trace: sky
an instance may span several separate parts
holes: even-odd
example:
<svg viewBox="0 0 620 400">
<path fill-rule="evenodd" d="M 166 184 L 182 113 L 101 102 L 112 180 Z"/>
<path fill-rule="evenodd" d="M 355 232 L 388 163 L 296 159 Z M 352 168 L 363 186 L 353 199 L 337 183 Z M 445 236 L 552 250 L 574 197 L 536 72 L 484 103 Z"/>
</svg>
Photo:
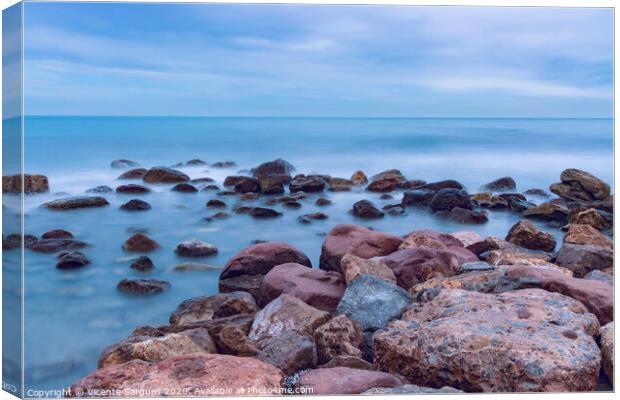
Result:
<svg viewBox="0 0 620 400">
<path fill-rule="evenodd" d="M 613 116 L 613 13 L 612 9 L 564 8 L 271 5 L 84 3 L 32 3 L 25 3 L 24 49 L 25 111 L 26 115 L 262 116 L 387 117 L 609 117 Z"/>
</svg>

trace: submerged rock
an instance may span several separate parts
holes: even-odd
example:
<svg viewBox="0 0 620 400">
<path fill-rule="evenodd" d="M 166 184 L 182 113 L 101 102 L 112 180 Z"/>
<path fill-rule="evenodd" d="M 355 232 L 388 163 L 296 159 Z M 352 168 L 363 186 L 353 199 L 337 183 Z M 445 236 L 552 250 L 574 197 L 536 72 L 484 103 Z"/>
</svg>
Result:
<svg viewBox="0 0 620 400">
<path fill-rule="evenodd" d="M 256 178 L 245 177 L 235 184 L 234 187 L 235 192 L 243 194 L 253 192 L 260 192 L 259 182 Z"/>
<path fill-rule="evenodd" d="M 442 180 L 444 181 L 431 182 L 421 186 L 421 189 L 426 189 L 431 190 L 436 192 L 443 189 L 455 189 L 460 190 L 466 188 L 461 183 L 455 180 Z"/>
<path fill-rule="evenodd" d="M 61 254 L 56 265 L 56 269 L 75 269 L 80 268 L 86 266 L 90 264 L 90 260 L 82 253 L 77 251 L 66 251 Z"/>
<path fill-rule="evenodd" d="M 61 229 L 55 229 L 46 232 L 41 235 L 42 240 L 43 239 L 70 239 L 74 237 L 73 234 L 65 230 Z"/>
<path fill-rule="evenodd" d="M 179 256 L 188 257 L 203 257 L 213 255 L 218 253 L 217 247 L 211 244 L 209 244 L 197 239 L 190 240 L 184 241 L 178 244 L 175 251 Z"/>
<path fill-rule="evenodd" d="M 229 278 L 219 279 L 219 291 L 223 293 L 228 293 L 238 291 L 242 291 L 250 293 L 255 298 L 260 298 L 261 294 L 261 286 L 264 275 L 242 275 Z"/>
<path fill-rule="evenodd" d="M 225 208 L 228 206 L 227 205 L 224 201 L 217 199 L 211 199 L 206 203 L 206 207 L 211 208 Z"/>
<path fill-rule="evenodd" d="M 222 268 L 208 264 L 202 263 L 189 262 L 187 263 L 183 263 L 176 265 L 173 269 L 173 271 L 200 271 L 219 270 Z"/>
<path fill-rule="evenodd" d="M 170 283 L 159 279 L 149 278 L 140 278 L 136 279 L 124 279 L 119 282 L 117 288 L 121 291 L 130 294 L 152 294 L 162 292 L 171 287 Z"/>
<path fill-rule="evenodd" d="M 432 190 L 419 188 L 417 189 L 409 190 L 403 193 L 402 204 L 408 206 L 425 206 L 429 205 L 436 192 Z"/>
<path fill-rule="evenodd" d="M 282 215 L 283 214 L 273 209 L 261 207 L 253 207 L 249 213 L 253 218 L 273 218 L 278 217 Z"/>
<path fill-rule="evenodd" d="M 449 211 L 456 207 L 459 207 L 465 209 L 472 209 L 473 206 L 468 193 L 464 190 L 460 189 L 445 188 L 438 191 L 433 197 L 429 204 L 433 211 Z"/>
<path fill-rule="evenodd" d="M 197 193 L 198 189 L 194 186 L 190 184 L 185 182 L 182 182 L 177 184 L 171 188 L 171 191 L 173 191 L 185 193 Z"/>
<path fill-rule="evenodd" d="M 108 202 L 104 197 L 90 196 L 84 196 L 82 197 L 75 197 L 67 198 L 56 200 L 49 202 L 43 204 L 42 207 L 58 211 L 62 211 L 83 208 L 102 207 L 110 204 Z"/>
<path fill-rule="evenodd" d="M 54 238 L 50 239 L 41 239 L 36 241 L 26 241 L 25 246 L 35 252 L 44 253 L 55 253 L 60 251 L 69 250 L 78 250 L 86 247 L 89 245 L 86 243 L 75 239 L 65 238 Z M 20 239 L 20 245 L 21 243 L 21 237 Z M 25 238 L 27 240 L 30 238 Z"/>
<path fill-rule="evenodd" d="M 114 191 L 112 188 L 106 185 L 100 185 L 102 186 L 97 186 L 90 189 L 86 190 L 86 193 L 110 193 Z"/>
<path fill-rule="evenodd" d="M 186 162 L 185 163 L 186 166 L 206 166 L 207 164 L 206 162 L 200 159 L 192 159 Z"/>
<path fill-rule="evenodd" d="M 289 189 L 292 193 L 298 192 L 302 191 L 306 193 L 311 193 L 322 192 L 326 186 L 326 182 L 321 177 L 315 176 L 305 176 L 301 175 L 303 176 L 298 176 L 290 182 Z"/>
<path fill-rule="evenodd" d="M 279 242 L 270 242 L 253 245 L 244 249 L 228 261 L 224 267 L 219 279 L 226 279 L 236 277 L 243 275 L 262 275 L 267 274 L 270 270 L 279 265 L 289 263 L 294 263 L 309 267 L 312 266 L 308 257 L 298 249 L 285 243 Z"/>
<path fill-rule="evenodd" d="M 122 204 L 119 208 L 126 211 L 144 211 L 148 210 L 152 207 L 149 203 L 139 199 L 132 199 L 126 203 Z"/>
<path fill-rule="evenodd" d="M 111 168 L 115 168 L 120 169 L 125 168 L 138 167 L 139 163 L 136 162 L 131 160 L 125 159 L 116 159 L 118 160 L 114 160 L 110 163 Z"/>
<path fill-rule="evenodd" d="M 486 212 L 482 211 L 482 212 L 466 209 L 459 207 L 455 207 L 450 210 L 439 211 L 435 213 L 438 216 L 449 219 L 453 221 L 458 223 L 469 224 L 482 224 L 488 222 L 488 217 Z"/>
<path fill-rule="evenodd" d="M 175 183 L 186 182 L 190 180 L 189 176 L 177 170 L 172 169 L 167 167 L 160 166 L 149 169 L 143 177 L 144 182 L 151 183 Z"/>
<path fill-rule="evenodd" d="M 14 175 L 6 175 L 2 177 L 3 193 L 17 194 L 22 193 L 22 188 L 24 194 L 41 193 L 49 192 L 49 186 L 48 179 L 45 175 L 25 174 L 23 175 L 19 174 Z M 23 180 L 23 188 L 22 185 L 22 178 Z"/>
<path fill-rule="evenodd" d="M 139 194 L 150 193 L 151 191 L 150 189 L 144 186 L 135 184 L 130 184 L 126 185 L 122 185 L 117 187 L 116 190 L 117 193 L 130 194 Z"/>
<path fill-rule="evenodd" d="M 130 179 L 142 179 L 148 170 L 144 168 L 136 168 L 127 171 L 120 175 L 117 179 L 121 180 Z"/>
<path fill-rule="evenodd" d="M 132 263 L 130 267 L 135 270 L 142 272 L 146 272 L 151 271 L 154 267 L 154 265 L 152 261 L 149 257 L 145 256 L 140 256 L 137 260 Z"/>
<path fill-rule="evenodd" d="M 212 164 L 211 165 L 212 168 L 232 168 L 237 166 L 237 164 L 235 162 L 231 161 L 219 161 L 221 162 L 216 162 Z"/>
<path fill-rule="evenodd" d="M 353 205 L 352 210 L 354 215 L 360 218 L 365 218 L 369 219 L 376 218 L 381 218 L 386 214 L 380 210 L 376 208 L 374 204 L 368 200 L 360 200 Z"/>
<path fill-rule="evenodd" d="M 160 246 L 158 243 L 142 233 L 137 233 L 133 235 L 133 236 L 126 240 L 122 246 L 123 250 L 130 252 L 150 252 L 160 248 Z"/>
</svg>

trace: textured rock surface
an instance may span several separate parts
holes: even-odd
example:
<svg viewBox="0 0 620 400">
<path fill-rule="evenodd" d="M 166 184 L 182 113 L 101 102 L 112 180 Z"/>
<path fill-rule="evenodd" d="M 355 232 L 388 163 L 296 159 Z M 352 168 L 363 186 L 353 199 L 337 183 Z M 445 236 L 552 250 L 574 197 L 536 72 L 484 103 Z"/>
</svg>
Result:
<svg viewBox="0 0 620 400">
<path fill-rule="evenodd" d="M 346 254 L 341 260 L 341 268 L 347 285 L 351 283 L 354 279 L 360 275 L 372 275 L 380 278 L 392 283 L 396 283 L 397 281 L 393 271 L 384 263 L 380 257 L 366 259 L 350 254 Z"/>
<path fill-rule="evenodd" d="M 236 277 L 243 275 L 263 275 L 267 273 L 276 266 L 287 263 L 297 263 L 311 268 L 311 263 L 307 256 L 296 248 L 287 244 L 280 242 L 269 242 L 255 245 L 244 249 L 227 262 L 221 274 L 220 279 L 226 279 Z"/>
<path fill-rule="evenodd" d="M 403 288 L 408 289 L 414 285 L 432 278 L 451 276 L 457 274 L 460 270 L 460 264 L 458 258 L 450 252 L 433 248 L 423 246 L 419 246 L 398 251 L 382 258 L 382 262 L 386 264 L 394 273 L 397 279 L 398 285 Z"/>
<path fill-rule="evenodd" d="M 255 357 L 260 351 L 252 341 L 247 336 L 247 334 L 241 327 L 233 325 L 226 325 L 213 335 L 215 340 L 219 353 L 244 357 Z"/>
<path fill-rule="evenodd" d="M 301 376 L 296 386 L 299 388 L 311 389 L 313 395 L 346 394 L 360 394 L 371 388 L 378 387 L 393 387 L 400 386 L 405 382 L 393 375 L 383 372 L 341 367 L 335 368 L 322 368 L 308 371 Z"/>
<path fill-rule="evenodd" d="M 545 220 L 552 221 L 558 221 L 563 222 L 567 221 L 568 215 L 568 208 L 564 205 L 558 202 L 551 201 L 544 203 L 540 204 L 534 207 L 529 208 L 523 212 L 523 216 Z"/>
<path fill-rule="evenodd" d="M 552 184 L 549 189 L 554 193 L 569 200 L 604 200 L 610 195 L 610 189 L 609 185 L 593 175 L 585 171 L 577 169 L 567 169 L 562 172 L 560 177 L 561 183 Z"/>
<path fill-rule="evenodd" d="M 124 242 L 122 246 L 123 250 L 130 252 L 150 252 L 160 248 L 159 244 L 144 234 L 140 233 L 136 233 Z"/>
<path fill-rule="evenodd" d="M 165 167 L 154 167 L 150 169 L 145 173 L 143 177 L 143 181 L 149 183 L 173 183 L 186 182 L 190 180 L 189 176 L 177 170 Z"/>
<path fill-rule="evenodd" d="M 132 179 L 142 179 L 148 170 L 144 168 L 135 168 L 130 170 L 129 170 L 120 175 L 117 179 L 121 180 Z"/>
<path fill-rule="evenodd" d="M 611 249 L 598 247 L 589 245 L 580 245 L 564 243 L 556 256 L 556 264 L 572 271 L 576 277 L 583 277 L 589 272 L 596 269 L 600 270 L 613 267 L 613 252 Z"/>
<path fill-rule="evenodd" d="M 238 291 L 239 292 L 221 293 L 209 296 L 201 296 L 183 301 L 171 315 L 169 320 L 171 324 L 180 325 L 184 325 L 189 323 L 238 314 L 253 314 L 257 312 L 258 308 L 254 299 L 250 293 Z"/>
<path fill-rule="evenodd" d="M 456 207 L 459 207 L 465 209 L 472 209 L 473 206 L 468 193 L 464 190 L 460 189 L 450 189 L 448 188 L 439 190 L 433 197 L 429 204 L 433 211 L 449 211 Z"/>
<path fill-rule="evenodd" d="M 394 322 L 385 330 L 374 335 L 375 365 L 379 370 L 399 372 L 415 384 L 422 384 L 434 387 L 451 386 L 468 391 L 503 392 L 563 391 L 588 391 L 596 388 L 600 364 L 600 353 L 593 338 L 600 328 L 596 317 L 588 312 L 582 304 L 568 297 L 538 289 L 528 289 L 498 294 L 486 294 L 455 289 L 442 290 L 431 300 L 424 303 L 415 303 L 404 313 L 401 320 Z"/>
<path fill-rule="evenodd" d="M 187 257 L 203 257 L 213 255 L 218 253 L 218 249 L 213 245 L 202 241 L 197 239 L 193 239 L 191 240 L 184 241 L 177 245 L 175 252 L 180 256 Z"/>
<path fill-rule="evenodd" d="M 373 203 L 368 200 L 360 200 L 353 205 L 352 210 L 353 213 L 356 217 L 369 219 L 378 218 L 382 218 L 385 213 L 378 209 Z"/>
<path fill-rule="evenodd" d="M 61 211 L 84 208 L 90 208 L 101 207 L 105 206 L 109 204 L 105 198 L 96 196 L 84 196 L 80 197 L 74 197 L 56 200 L 49 202 L 43 204 L 42 207 L 47 208 L 52 210 Z"/>
<path fill-rule="evenodd" d="M 318 362 L 322 364 L 328 362 L 333 358 L 337 356 L 349 356 L 361 358 L 362 354 L 361 348 L 363 343 L 363 338 L 361 328 L 358 324 L 353 322 L 344 315 L 340 315 L 333 318 L 326 323 L 317 328 L 314 332 L 314 339 L 316 343 L 318 355 Z"/>
<path fill-rule="evenodd" d="M 526 220 L 521 220 L 511 227 L 507 235 L 506 240 L 517 245 L 528 249 L 545 251 L 549 252 L 553 251 L 556 245 L 556 241 L 552 235 L 539 229 L 532 223 Z"/>
<path fill-rule="evenodd" d="M 613 372 L 614 370 L 614 322 L 611 322 L 601 327 L 600 332 L 600 346 L 602 358 L 602 368 L 605 374 L 613 386 L 614 378 Z"/>
<path fill-rule="evenodd" d="M 80 252 L 74 251 L 65 251 L 59 255 L 57 265 L 56 263 L 56 268 L 61 269 L 74 269 L 83 267 L 90 264 L 90 260 L 86 256 Z"/>
<path fill-rule="evenodd" d="M 159 279 L 149 278 L 141 278 L 137 279 L 123 279 L 118 283 L 117 288 L 121 291 L 130 294 L 150 294 L 159 293 L 170 288 L 170 283 Z"/>
<path fill-rule="evenodd" d="M 144 211 L 148 210 L 152 207 L 149 203 L 139 199 L 132 199 L 126 203 L 122 204 L 119 208 L 126 211 Z"/>
<path fill-rule="evenodd" d="M 374 370 L 373 365 L 367 361 L 357 357 L 345 355 L 339 355 L 330 359 L 327 363 L 319 365 L 318 368 L 328 368 L 343 367 L 359 369 L 366 370 Z"/>
<path fill-rule="evenodd" d="M 293 331 L 291 332 L 284 332 L 276 338 L 265 345 L 256 358 L 266 363 L 273 365 L 281 370 L 285 375 L 289 375 L 297 371 L 310 368 L 315 368 L 317 364 L 317 353 L 315 343 L 308 335 Z"/>
<path fill-rule="evenodd" d="M 238 291 L 244 291 L 250 293 L 255 299 L 261 297 L 261 286 L 264 275 L 257 274 L 259 275 L 240 275 L 232 278 L 222 279 L 219 280 L 219 292 L 226 293 Z"/>
<path fill-rule="evenodd" d="M 22 192 L 22 187 L 24 193 L 28 194 L 31 193 L 44 193 L 49 191 L 48 177 L 42 175 L 24 174 L 23 177 L 23 187 L 22 186 L 22 175 L 20 174 L 15 175 L 3 176 L 2 179 L 3 193 L 8 193 L 17 194 Z"/>
<path fill-rule="evenodd" d="M 129 184 L 125 185 L 121 185 L 119 186 L 115 189 L 116 193 L 127 194 L 143 194 L 151 192 L 151 190 L 147 187 L 141 185 L 135 184 Z"/>
<path fill-rule="evenodd" d="M 399 386 L 391 388 L 374 388 L 366 391 L 361 394 L 374 395 L 382 395 L 415 394 L 454 394 L 463 393 L 462 391 L 451 387 L 446 386 L 439 388 L 434 388 L 426 387 L 410 384 Z"/>
<path fill-rule="evenodd" d="M 589 225 L 571 224 L 564 238 L 564 243 L 580 245 L 587 245 L 604 248 L 612 250 L 613 248 L 613 241 L 599 232 L 597 229 Z"/>
<path fill-rule="evenodd" d="M 511 177 L 503 177 L 495 180 L 486 184 L 485 187 L 490 190 L 512 190 L 516 189 L 516 184 L 513 178 Z"/>
</svg>

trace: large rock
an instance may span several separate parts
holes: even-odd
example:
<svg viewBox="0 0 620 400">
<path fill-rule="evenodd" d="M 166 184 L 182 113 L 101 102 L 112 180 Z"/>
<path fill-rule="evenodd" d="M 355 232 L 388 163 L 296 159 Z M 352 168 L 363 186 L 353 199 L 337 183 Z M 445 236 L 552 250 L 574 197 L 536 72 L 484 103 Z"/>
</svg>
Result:
<svg viewBox="0 0 620 400">
<path fill-rule="evenodd" d="M 65 251 L 59 255 L 57 264 L 55 268 L 64 270 L 69 269 L 75 269 L 80 268 L 86 266 L 90 264 L 90 260 L 82 253 L 77 251 Z"/>
<path fill-rule="evenodd" d="M 430 189 L 426 189 L 416 188 L 418 189 L 409 190 L 403 193 L 402 204 L 408 206 L 425 206 L 429 205 L 436 192 Z"/>
<path fill-rule="evenodd" d="M 264 194 L 280 194 L 284 193 L 284 184 L 288 184 L 291 179 L 290 175 L 270 175 L 266 176 L 262 176 L 258 178 L 258 181 L 260 192 Z"/>
<path fill-rule="evenodd" d="M 381 218 L 385 215 L 382 211 L 375 207 L 373 203 L 368 200 L 360 200 L 353 205 L 352 210 L 353 214 L 358 217 L 368 219 L 377 218 Z"/>
<path fill-rule="evenodd" d="M 217 254 L 218 250 L 216 246 L 202 241 L 198 239 L 194 239 L 190 240 L 184 241 L 178 244 L 175 251 L 179 256 L 188 257 L 203 257 Z"/>
<path fill-rule="evenodd" d="M 555 238 L 550 234 L 539 229 L 532 223 L 526 220 L 521 220 L 511 227 L 507 235 L 506 240 L 519 246 L 533 250 L 540 250 L 548 252 L 553 251 L 556 245 Z"/>
<path fill-rule="evenodd" d="M 171 192 L 172 191 L 183 193 L 196 193 L 199 191 L 196 187 L 189 183 L 185 182 L 180 182 L 182 183 L 178 183 L 171 188 Z"/>
<path fill-rule="evenodd" d="M 310 368 L 315 368 L 317 364 L 317 355 L 316 346 L 313 340 L 308 335 L 293 331 L 291 332 L 284 332 L 276 338 L 266 344 L 259 353 L 256 358 L 264 362 L 272 365 L 280 369 L 285 375 L 290 375 L 298 371 Z"/>
<path fill-rule="evenodd" d="M 254 218 L 273 218 L 278 217 L 282 215 L 283 214 L 271 208 L 259 207 L 254 207 L 250 210 L 249 214 Z"/>
<path fill-rule="evenodd" d="M 263 275 L 267 273 L 276 266 L 288 263 L 295 263 L 310 267 L 312 266 L 308 257 L 298 249 L 285 243 L 279 242 L 268 242 L 254 245 L 244 249 L 228 261 L 225 265 L 219 279 L 226 279 L 236 277 L 243 275 Z"/>
<path fill-rule="evenodd" d="M 265 393 L 279 393 L 280 383 L 283 377 L 278 369 L 261 361 L 250 358 L 211 354 L 191 354 L 174 357 L 157 363 L 135 360 L 126 363 L 114 365 L 95 371 L 70 387 L 70 395 L 83 398 L 89 391 L 93 396 L 112 397 L 137 397 L 144 393 L 151 398 L 167 395 L 182 396 L 233 395 Z"/>
<path fill-rule="evenodd" d="M 183 301 L 171 315 L 169 320 L 172 325 L 185 325 L 190 323 L 241 314 L 255 314 L 258 310 L 255 300 L 249 292 L 238 291 L 237 292 L 223 293 L 207 296 L 201 296 Z"/>
<path fill-rule="evenodd" d="M 523 216 L 549 221 L 553 221 L 566 222 L 568 217 L 568 209 L 565 205 L 560 202 L 552 201 L 542 203 L 534 207 L 529 208 L 523 212 Z"/>
<path fill-rule="evenodd" d="M 131 237 L 124 242 L 122 246 L 123 250 L 130 252 L 150 252 L 158 249 L 161 247 L 158 243 L 142 233 L 136 233 Z"/>
<path fill-rule="evenodd" d="M 384 327 L 391 320 L 399 317 L 403 310 L 411 301 L 409 294 L 400 287 L 374 276 L 365 275 L 361 275 L 350 283 L 336 310 L 337 314 L 344 314 L 350 319 L 359 323 L 363 330 L 371 332 Z"/>
<path fill-rule="evenodd" d="M 598 210 L 594 208 L 589 208 L 584 210 L 579 211 L 579 209 L 571 210 L 569 213 L 569 224 L 582 224 L 589 225 L 599 230 L 603 230 L 609 228 L 613 226 L 613 216 L 609 214 L 604 211 Z"/>
<path fill-rule="evenodd" d="M 158 166 L 160 167 L 154 167 L 150 169 L 145 173 L 143 177 L 143 181 L 149 183 L 173 183 L 186 182 L 190 180 L 189 176 L 177 170 L 166 167 Z"/>
<path fill-rule="evenodd" d="M 516 183 L 512 177 L 506 176 L 508 177 L 503 177 L 495 180 L 486 184 L 485 187 L 486 189 L 494 191 L 508 190 L 512 190 L 516 189 Z"/>
<path fill-rule="evenodd" d="M 147 169 L 143 168 L 136 168 L 129 170 L 120 175 L 117 179 L 121 180 L 130 179 L 142 179 L 147 172 Z"/>
<path fill-rule="evenodd" d="M 384 256 L 390 254 L 398 249 L 399 245 L 403 242 L 403 238 L 390 234 L 371 230 L 357 225 L 345 224 L 339 224 L 332 229 L 323 242 L 320 260 L 320 268 L 326 270 L 341 272 L 340 263 L 343 256 L 348 253 L 366 259 L 378 256 Z"/>
<path fill-rule="evenodd" d="M 254 178 L 245 177 L 245 178 L 236 183 L 234 187 L 235 192 L 244 194 L 246 193 L 255 192 L 253 193 L 259 192 L 260 188 L 259 187 L 259 181 Z"/>
<path fill-rule="evenodd" d="M 376 387 L 394 387 L 403 385 L 405 382 L 393 375 L 378 371 L 370 371 L 366 370 L 342 367 L 334 368 L 322 368 L 308 371 L 303 374 L 295 386 L 305 393 L 311 393 L 317 395 L 359 394 Z"/>
<path fill-rule="evenodd" d="M 317 328 L 314 332 L 314 339 L 316 343 L 318 355 L 318 362 L 322 364 L 328 362 L 333 358 L 342 355 L 362 358 L 362 352 L 360 349 L 363 345 L 364 339 L 362 335 L 361 327 L 342 314 L 333 318 L 326 323 Z"/>
<path fill-rule="evenodd" d="M 155 362 L 163 361 L 172 357 L 196 353 L 216 353 L 217 350 L 214 343 L 207 330 L 203 328 L 191 329 L 177 333 L 170 333 L 160 337 L 138 336 L 132 336 L 120 342 L 107 347 L 102 353 L 98 362 L 98 368 L 104 368 L 116 364 L 121 364 L 133 360 L 139 360 Z"/>
<path fill-rule="evenodd" d="M 63 239 L 74 238 L 73 234 L 65 230 L 61 229 L 55 229 L 46 232 L 41 235 L 42 240 L 43 239 Z"/>
<path fill-rule="evenodd" d="M 613 241 L 599 232 L 599 231 L 590 225 L 570 224 L 563 241 L 566 243 L 580 245 L 588 245 L 613 250 Z"/>
<path fill-rule="evenodd" d="M 577 169 L 567 169 L 562 172 L 560 177 L 561 183 L 552 184 L 549 189 L 554 193 L 568 200 L 582 200 L 586 201 L 599 200 L 605 200 L 610 194 L 610 189 L 609 185 L 593 175 L 587 172 Z"/>
<path fill-rule="evenodd" d="M 362 185 L 367 183 L 368 179 L 364 172 L 360 170 L 359 170 L 354 173 L 353 174 L 350 179 L 355 185 Z"/>
<path fill-rule="evenodd" d="M 254 177 L 258 178 L 266 176 L 281 175 L 289 175 L 296 170 L 295 169 L 294 166 L 290 163 L 282 159 L 277 159 L 272 161 L 266 162 L 253 169 L 252 172 Z"/>
<path fill-rule="evenodd" d="M 382 262 L 386 264 L 395 274 L 399 286 L 405 289 L 409 289 L 414 285 L 432 278 L 452 276 L 460 272 L 460 263 L 457 257 L 451 252 L 423 246 L 418 246 L 395 252 L 388 256 L 382 258 Z"/>
<path fill-rule="evenodd" d="M 464 190 L 460 189 L 441 189 L 434 195 L 429 204 L 433 211 L 449 211 L 456 207 L 459 207 L 465 209 L 472 209 L 473 205 L 468 193 Z"/>
<path fill-rule="evenodd" d="M 259 300 L 261 305 L 265 305 L 284 293 L 291 295 L 318 309 L 331 312 L 335 310 L 345 290 L 345 282 L 340 274 L 336 272 L 310 268 L 308 266 L 295 263 L 286 263 L 277 266 L 269 271 L 263 279 L 261 287 L 261 295 Z"/>
<path fill-rule="evenodd" d="M 259 354 L 260 350 L 256 346 L 247 336 L 247 333 L 240 327 L 233 325 L 226 325 L 213 335 L 216 343 L 219 353 L 233 355 L 243 357 L 254 357 Z"/>
<path fill-rule="evenodd" d="M 15 175 L 2 176 L 3 193 L 10 193 L 15 194 L 22 193 L 22 189 L 24 194 L 37 193 L 44 193 L 49 191 L 49 187 L 48 178 L 43 175 L 24 174 L 24 175 L 19 174 Z M 23 188 L 22 185 L 22 176 L 23 178 Z"/>
<path fill-rule="evenodd" d="M 371 192 L 376 192 L 383 193 L 390 192 L 395 190 L 397 186 L 397 181 L 393 179 L 383 179 L 375 180 L 368 185 L 366 189 Z"/>
<path fill-rule="evenodd" d="M 356 278 L 361 275 L 370 275 L 378 277 L 392 283 L 396 283 L 397 281 L 393 271 L 384 263 L 380 257 L 376 257 L 368 259 L 361 258 L 351 254 L 346 254 L 341 260 L 341 268 L 347 285 L 351 283 Z"/>
<path fill-rule="evenodd" d="M 614 322 L 611 322 L 600 328 L 600 346 L 602 357 L 602 367 L 603 371 L 613 386 L 614 380 Z"/>
<path fill-rule="evenodd" d="M 590 391 L 596 388 L 600 365 L 600 353 L 593 338 L 598 332 L 599 324 L 595 316 L 589 313 L 582 304 L 568 297 L 538 289 L 527 289 L 497 294 L 488 294 L 452 289 L 440 290 L 433 299 L 423 303 L 415 303 L 403 314 L 402 318 L 374 336 L 375 366 L 380 370 L 402 374 L 413 383 L 432 387 L 451 386 L 468 391 L 501 392 L 518 392 L 549 391 L 553 392 Z"/>
<path fill-rule="evenodd" d="M 223 293 L 228 293 L 238 291 L 242 291 L 250 293 L 255 299 L 260 298 L 262 281 L 265 275 L 259 274 L 257 275 L 241 275 L 223 279 L 220 277 L 219 284 L 219 291 Z"/>
<path fill-rule="evenodd" d="M 430 182 L 420 187 L 423 189 L 428 189 L 436 192 L 443 189 L 462 189 L 466 188 L 459 182 L 455 180 L 442 180 L 444 181 Z"/>
<path fill-rule="evenodd" d="M 52 210 L 61 211 L 84 208 L 103 207 L 109 204 L 105 198 L 96 196 L 83 196 L 79 197 L 76 197 L 60 199 L 49 202 L 43 204 L 42 207 L 47 208 Z"/>
<path fill-rule="evenodd" d="M 329 318 L 329 313 L 319 310 L 288 294 L 283 294 L 271 302 L 256 314 L 248 336 L 252 340 L 257 343 L 258 347 L 262 348 L 285 332 L 297 332 L 301 334 L 312 335 L 316 328 L 326 322 Z"/>
<path fill-rule="evenodd" d="M 613 249 L 605 248 L 589 245 L 581 245 L 564 243 L 556 255 L 556 264 L 572 271 L 576 277 L 582 277 L 592 270 L 601 270 L 613 267 Z"/>
<path fill-rule="evenodd" d="M 293 193 L 302 191 L 306 193 L 311 193 L 322 192 L 326 186 L 326 182 L 321 177 L 317 176 L 302 176 L 304 175 L 295 177 L 290 183 L 289 186 L 289 190 Z"/>
</svg>

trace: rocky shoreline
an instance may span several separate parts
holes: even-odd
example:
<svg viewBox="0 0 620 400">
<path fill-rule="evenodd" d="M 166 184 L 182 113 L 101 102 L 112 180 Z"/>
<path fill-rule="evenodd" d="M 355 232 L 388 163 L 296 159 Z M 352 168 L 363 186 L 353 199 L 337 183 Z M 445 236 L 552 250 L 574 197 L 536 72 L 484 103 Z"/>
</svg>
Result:
<svg viewBox="0 0 620 400">
<path fill-rule="evenodd" d="M 114 189 L 103 185 L 90 189 L 86 196 L 55 200 L 41 205 L 53 212 L 67 212 L 74 209 L 110 206 L 104 195 L 114 192 L 134 196 L 151 192 L 149 185 L 170 185 L 170 190 L 190 195 L 206 191 L 218 193 L 205 204 L 214 213 L 204 219 L 229 218 L 228 209 L 262 219 L 277 218 L 288 209 L 300 209 L 302 199 L 314 199 L 316 206 L 329 207 L 327 193 L 362 189 L 390 200 L 402 192 L 402 199 L 380 208 L 367 199 L 352 204 L 351 213 L 362 220 L 403 216 L 409 207 L 423 208 L 439 217 L 463 224 L 484 224 L 491 218 L 487 210 L 503 209 L 522 217 L 501 237 L 481 237 L 474 231 L 443 232 L 419 230 L 400 236 L 351 224 L 336 224 L 324 238 L 318 269 L 301 250 L 282 242 L 255 243 L 228 260 L 219 276 L 219 293 L 185 300 L 171 313 L 168 325 L 136 327 L 130 337 L 103 350 L 96 370 L 69 388 L 74 396 L 136 396 L 176 395 L 353 394 L 578 391 L 596 391 L 602 375 L 613 381 L 613 199 L 609 185 L 585 171 L 567 168 L 549 189 L 557 198 L 536 187 L 517 194 L 515 181 L 507 176 L 485 184 L 483 192 L 471 194 L 456 180 L 433 182 L 408 179 L 395 168 L 369 178 L 359 170 L 348 179 L 321 175 L 293 175 L 295 168 L 285 160 L 275 160 L 224 179 L 224 191 L 209 177 L 195 178 L 169 167 L 143 168 L 131 160 L 115 160 L 110 166 L 124 170 L 118 180 L 142 180 L 141 184 L 123 184 Z M 58 269 L 85 268 L 90 262 L 82 250 L 91 245 L 58 228 L 40 236 L 24 235 L 24 247 L 36 252 L 55 254 Z M 148 273 L 155 263 L 146 255 L 162 246 L 142 232 L 136 232 L 121 245 L 125 252 L 139 255 L 130 268 Z M 120 280 L 118 290 L 135 295 L 153 294 L 171 289 L 171 283 L 150 277 Z M 217 246 L 194 238 L 179 243 L 174 250 L 181 257 L 198 260 L 218 253 Z M 22 184 L 26 193 L 49 192 L 48 179 L 40 175 L 26 175 Z M 151 205 L 138 197 L 120 206 L 120 212 L 149 212 Z M 21 192 L 21 176 L 4 176 L 3 193 Z M 566 231 L 562 243 L 530 221 L 534 220 Z M 3 235 L 3 250 L 21 247 L 21 235 Z M 327 213 L 317 212 L 299 216 L 301 225 L 330 217 Z M 212 269 L 208 264 L 190 262 L 177 266 L 181 269 Z M 211 168 L 231 168 L 234 162 L 211 163 Z M 526 194 L 548 199 L 538 204 L 529 201 Z M 199 166 L 208 164 L 195 158 L 183 165 Z"/>
</svg>

